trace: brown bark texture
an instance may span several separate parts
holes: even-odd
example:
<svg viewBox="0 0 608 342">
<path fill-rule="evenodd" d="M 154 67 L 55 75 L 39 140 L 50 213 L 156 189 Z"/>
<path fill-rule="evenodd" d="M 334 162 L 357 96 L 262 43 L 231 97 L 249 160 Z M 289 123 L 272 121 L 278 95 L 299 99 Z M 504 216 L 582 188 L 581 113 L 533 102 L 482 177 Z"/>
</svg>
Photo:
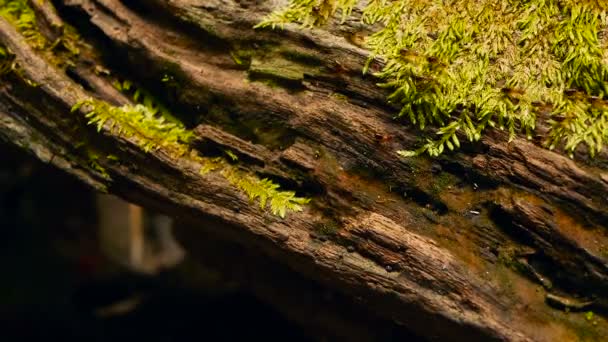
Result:
<svg viewBox="0 0 608 342">
<path fill-rule="evenodd" d="M 386 91 L 376 85 L 378 80 L 361 72 L 369 53 L 358 42 L 367 29 L 354 20 L 306 31 L 291 25 L 282 30 L 252 29 L 263 17 L 283 2 L 246 0 L 61 0 L 41 3 L 33 0 L 40 32 L 53 42 L 67 23 L 75 27 L 80 35 L 80 53 L 71 65 L 61 68 L 51 61 L 53 51 L 33 49 L 10 23 L 0 17 L 0 42 L 14 54 L 19 72 L 4 75 L 0 88 L 0 138 L 71 174 L 96 189 L 113 193 L 133 202 L 165 212 L 187 223 L 178 227 L 184 245 L 191 254 L 247 278 L 258 295 L 276 304 L 307 327 L 326 331 L 335 338 L 370 340 L 388 337 L 365 326 L 406 331 L 424 340 L 599 341 L 608 336 L 608 229 L 608 160 L 606 154 L 590 159 L 581 152 L 572 160 L 559 152 L 543 149 L 540 141 L 517 138 L 510 142 L 503 132 L 491 132 L 480 141 L 434 159 L 424 157 L 400 158 L 395 151 L 415 147 L 423 133 L 394 117 L 398 109 L 386 103 Z M 185 156 L 175 157 L 161 148 L 146 152 L 131 138 L 104 126 L 99 133 L 80 113 L 70 110 L 79 100 L 94 97 L 119 106 L 133 101 L 112 85 L 118 79 L 129 79 L 161 100 L 196 134 L 192 146 L 204 156 L 230 149 L 238 158 L 236 165 L 311 199 L 301 212 L 289 212 L 283 219 L 254 204 L 215 170 L 201 176 L 197 162 Z M 312 287 L 335 293 L 340 299 L 332 302 L 314 297 Z M 91 149 L 95 151 L 95 167 L 91 167 Z M 329 327 L 319 320 L 326 313 L 328 320 Z M 372 71 L 382 66 L 375 60 Z"/>
</svg>

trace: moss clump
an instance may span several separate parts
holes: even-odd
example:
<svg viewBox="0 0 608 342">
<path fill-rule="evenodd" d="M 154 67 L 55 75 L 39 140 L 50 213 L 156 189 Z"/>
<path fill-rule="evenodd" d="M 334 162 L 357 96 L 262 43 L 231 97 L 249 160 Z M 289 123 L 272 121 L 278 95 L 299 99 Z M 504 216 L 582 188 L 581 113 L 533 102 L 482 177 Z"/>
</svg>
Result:
<svg viewBox="0 0 608 342">
<path fill-rule="evenodd" d="M 137 141 L 138 145 L 146 152 L 162 148 L 170 150 L 173 155 L 180 156 L 185 155 L 188 151 L 187 144 L 192 137 L 192 133 L 184 128 L 181 124 L 169 121 L 162 116 L 158 116 L 156 111 L 142 104 L 132 105 L 126 105 L 119 107 L 113 106 L 101 100 L 88 99 L 79 102 L 73 106 L 72 111 L 76 111 L 83 107 L 87 108 L 85 117 L 89 119 L 89 124 L 94 124 L 100 132 L 106 123 L 109 123 L 109 130 L 127 137 L 134 137 Z"/>
<path fill-rule="evenodd" d="M 601 1 L 549 0 L 514 1 L 510 0 L 456 0 L 446 1 L 424 0 L 370 0 L 362 8 L 362 21 L 369 25 L 380 24 L 381 28 L 367 38 L 365 45 L 372 51 L 372 58 L 380 58 L 386 63 L 378 75 L 384 82 L 380 85 L 393 91 L 388 100 L 401 106 L 398 116 L 407 118 L 423 130 L 430 125 L 436 128 L 437 138 L 427 139 L 416 151 L 401 151 L 402 156 L 410 156 L 425 153 L 436 156 L 448 149 L 458 148 L 462 137 L 476 142 L 487 128 L 496 127 L 509 131 L 512 139 L 516 134 L 525 134 L 529 139 L 540 123 L 552 127 L 545 143 L 550 150 L 561 145 L 571 155 L 580 144 L 585 145 L 591 155 L 597 154 L 608 141 L 608 29 L 608 3 Z M 260 26 L 276 27 L 295 21 L 309 28 L 324 23 L 339 12 L 345 20 L 359 1 L 355 0 L 292 0 L 287 7 L 272 14 Z"/>
<path fill-rule="evenodd" d="M 47 46 L 47 40 L 39 31 L 37 26 L 35 13 L 29 5 L 27 0 L 0 0 L 0 15 L 13 24 L 24 37 L 29 44 L 36 48 L 41 49 Z"/>
<path fill-rule="evenodd" d="M 129 80 L 122 80 L 124 81 L 115 80 L 113 84 L 115 88 L 126 95 L 131 96 L 133 101 L 144 106 L 150 110 L 153 115 L 163 118 L 183 128 L 183 126 L 177 117 L 175 117 L 166 105 L 162 103 L 159 99 L 146 89 L 136 84 Z M 164 84 L 167 84 L 175 82 L 175 78 L 169 74 L 164 74 L 161 80 Z"/>
<path fill-rule="evenodd" d="M 202 164 L 200 174 L 204 175 L 210 172 L 219 170 L 220 174 L 234 186 L 245 193 L 251 202 L 258 200 L 261 209 L 265 209 L 268 205 L 273 214 L 284 218 L 288 211 L 302 211 L 302 206 L 310 202 L 310 198 L 298 197 L 294 191 L 281 191 L 279 185 L 266 178 L 261 179 L 252 173 L 239 169 L 231 164 L 224 157 L 205 158 L 195 155 L 195 160 Z"/>
<path fill-rule="evenodd" d="M 186 129 L 181 123 L 165 118 L 163 112 L 144 104 L 113 106 L 103 101 L 92 99 L 88 99 L 79 102 L 73 106 L 72 111 L 85 110 L 85 117 L 89 119 L 88 124 L 96 125 L 99 132 L 105 127 L 111 131 L 126 137 L 135 139 L 137 144 L 146 152 L 153 150 L 162 150 L 175 158 L 187 158 L 201 165 L 200 175 L 217 170 L 234 186 L 245 193 L 251 201 L 259 200 L 260 208 L 264 209 L 268 206 L 273 214 L 282 217 L 289 211 L 302 211 L 302 205 L 307 204 L 310 199 L 296 196 L 295 192 L 280 190 L 280 186 L 267 179 L 261 179 L 251 173 L 237 168 L 223 158 L 205 158 L 190 148 L 189 143 L 192 137 L 192 132 Z M 107 175 L 98 163 L 91 167 Z M 98 157 L 92 161 L 97 162 Z"/>
<path fill-rule="evenodd" d="M 265 209 L 268 204 L 272 213 L 283 218 L 285 217 L 287 211 L 302 211 L 302 205 L 309 203 L 310 199 L 307 198 L 297 197 L 295 192 L 291 191 L 283 191 L 279 190 L 280 186 L 267 178 L 261 179 L 255 176 L 233 168 L 224 168 L 221 173 L 231 184 L 247 194 L 251 202 L 259 200 L 260 209 Z"/>
<path fill-rule="evenodd" d="M 35 12 L 30 6 L 27 0 L 0 0 L 0 15 L 16 27 L 29 45 L 37 50 L 44 51 L 46 56 L 53 65 L 63 67 L 74 64 L 74 60 L 80 52 L 80 39 L 76 30 L 72 27 L 68 25 L 62 25 L 61 35 L 54 41 L 49 41 L 40 31 L 37 22 Z"/>
</svg>

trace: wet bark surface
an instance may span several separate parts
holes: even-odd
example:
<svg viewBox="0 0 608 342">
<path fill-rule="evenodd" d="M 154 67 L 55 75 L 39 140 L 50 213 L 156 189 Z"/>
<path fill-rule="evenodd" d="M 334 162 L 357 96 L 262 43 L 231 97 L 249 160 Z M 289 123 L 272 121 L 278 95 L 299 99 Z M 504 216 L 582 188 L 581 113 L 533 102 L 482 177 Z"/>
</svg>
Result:
<svg viewBox="0 0 608 342">
<path fill-rule="evenodd" d="M 31 49 L 11 24 L 0 18 L 0 41 L 14 53 L 21 73 L 5 75 L 0 90 L 0 138 L 74 175 L 97 190 L 104 190 L 191 222 L 181 228 L 186 247 L 194 254 L 210 246 L 204 242 L 208 236 L 242 246 L 258 260 L 268 258 L 282 267 L 276 278 L 288 271 L 335 292 L 403 330 L 429 340 L 601 340 L 608 332 L 603 314 L 607 311 L 608 243 L 608 166 L 606 153 L 591 160 L 581 153 L 573 159 L 541 147 L 541 141 L 517 138 L 512 142 L 501 132 L 492 132 L 480 142 L 436 159 L 398 157 L 396 150 L 413 148 L 423 133 L 394 118 L 396 112 L 373 76 L 360 73 L 368 55 L 359 42 L 365 30 L 355 21 L 316 30 L 255 30 L 251 28 L 272 10 L 271 2 L 255 1 L 175 0 L 171 1 L 53 0 L 58 12 L 41 5 L 37 10 L 41 32 L 53 38 L 53 28 L 66 22 L 77 28 L 84 43 L 75 64 L 64 71 L 52 65 L 47 52 Z M 192 146 L 206 156 L 229 148 L 238 158 L 238 165 L 313 200 L 302 212 L 290 213 L 283 219 L 259 208 L 217 172 L 199 175 L 200 165 L 186 156 L 176 157 L 161 149 L 146 153 L 132 140 L 105 127 L 98 134 L 80 113 L 69 110 L 77 101 L 94 96 L 117 105 L 132 101 L 111 84 L 118 79 L 129 79 L 158 97 L 196 134 Z M 287 299 L 273 298 L 262 285 L 257 293 L 287 311 L 297 305 Z M 95 160 L 106 172 L 90 167 L 90 156 L 76 142 L 83 141 L 100 156 Z M 344 317 L 343 332 L 361 324 L 356 317 Z M 291 282 L 285 293 L 296 295 L 300 282 Z M 306 322 L 306 315 L 293 308 L 295 320 Z M 200 253 L 201 260 L 212 258 L 213 253 Z M 360 334 L 360 339 L 373 339 L 379 336 Z M 371 64 L 372 70 L 381 67 L 377 61 Z M 264 268 L 261 263 L 252 262 L 252 267 Z"/>
</svg>

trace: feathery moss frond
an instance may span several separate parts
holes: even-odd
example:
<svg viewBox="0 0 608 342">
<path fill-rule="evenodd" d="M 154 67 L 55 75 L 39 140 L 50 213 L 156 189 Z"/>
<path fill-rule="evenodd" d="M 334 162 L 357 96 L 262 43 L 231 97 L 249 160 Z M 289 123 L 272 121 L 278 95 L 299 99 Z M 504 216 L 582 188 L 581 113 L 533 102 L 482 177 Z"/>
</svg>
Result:
<svg viewBox="0 0 608 342">
<path fill-rule="evenodd" d="M 174 122 L 170 122 L 146 106 L 140 104 L 117 107 L 100 100 L 88 99 L 77 103 L 71 110 L 76 111 L 83 107 L 88 109 L 85 117 L 89 119 L 88 123 L 97 126 L 98 131 L 101 131 L 105 124 L 109 124 L 109 130 L 126 137 L 132 137 L 136 139 L 139 146 L 146 152 L 163 148 L 167 149 L 173 154 L 179 156 L 185 155 L 188 151 L 187 143 L 191 140 L 192 133 L 184 128 L 183 125 Z"/>
<path fill-rule="evenodd" d="M 272 214 L 285 218 L 286 211 L 302 211 L 302 205 L 309 203 L 310 199 L 297 197 L 294 191 L 281 191 L 279 185 L 266 178 L 261 179 L 234 169 L 227 168 L 222 171 L 222 175 L 232 184 L 247 194 L 251 202 L 259 200 L 260 209 L 265 209 L 269 203 Z"/>
<path fill-rule="evenodd" d="M 117 80 L 113 83 L 116 89 L 127 95 L 131 96 L 133 101 L 146 107 L 155 115 L 162 117 L 167 120 L 181 126 L 181 122 L 171 112 L 168 107 L 164 105 L 161 101 L 146 89 L 129 80 L 124 80 L 121 82 Z"/>
<path fill-rule="evenodd" d="M 252 173 L 239 169 L 235 166 L 231 165 L 223 158 L 205 158 L 190 148 L 189 143 L 192 137 L 192 132 L 186 129 L 181 123 L 166 119 L 161 112 L 144 104 L 128 105 L 117 107 L 100 100 L 88 99 L 79 102 L 73 106 L 72 111 L 77 111 L 83 108 L 85 112 L 85 117 L 89 119 L 88 123 L 96 126 L 100 132 L 104 127 L 117 134 L 135 139 L 137 144 L 146 152 L 162 149 L 175 158 L 185 157 L 201 165 L 200 174 L 203 175 L 219 169 L 222 176 L 226 178 L 228 182 L 246 194 L 251 201 L 259 200 L 260 208 L 265 209 L 269 205 L 272 213 L 281 217 L 285 217 L 287 211 L 301 211 L 304 204 L 309 203 L 309 199 L 296 196 L 295 192 L 280 190 L 280 186 L 267 179 L 260 179 Z M 233 162 L 238 160 L 232 158 Z"/>
<path fill-rule="evenodd" d="M 592 156 L 600 151 L 608 140 L 608 4 L 600 1 L 550 0 L 454 0 L 446 1 L 424 0 L 369 0 L 362 7 L 362 22 L 382 26 L 365 41 L 373 57 L 383 59 L 386 66 L 377 74 L 383 81 L 382 86 L 393 91 L 387 100 L 401 106 L 398 116 L 407 118 L 421 129 L 433 126 L 439 138 L 430 139 L 416 151 L 401 151 L 402 156 L 426 153 L 435 156 L 447 149 L 455 149 L 460 145 L 459 136 L 471 141 L 479 140 L 483 132 L 490 127 L 507 130 L 512 137 L 521 133 L 531 138 L 537 125 L 544 124 L 551 127 L 546 143 L 547 148 L 562 146 L 571 156 L 580 144 L 584 144 Z M 282 27 L 285 23 L 297 22 L 306 27 L 322 24 L 340 11 L 348 15 L 357 1 L 341 0 L 292 0 L 287 7 L 270 15 L 258 27 Z"/>
</svg>

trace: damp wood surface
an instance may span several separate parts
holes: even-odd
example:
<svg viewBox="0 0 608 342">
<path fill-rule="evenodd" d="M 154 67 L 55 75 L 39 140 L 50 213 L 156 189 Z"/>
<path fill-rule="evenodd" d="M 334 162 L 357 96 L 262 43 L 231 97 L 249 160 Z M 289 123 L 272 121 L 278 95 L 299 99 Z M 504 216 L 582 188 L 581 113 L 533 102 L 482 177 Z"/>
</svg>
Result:
<svg viewBox="0 0 608 342">
<path fill-rule="evenodd" d="M 213 253 L 196 250 L 209 248 L 207 236 L 244 248 L 243 257 L 273 260 L 281 271 L 264 270 L 263 262 L 249 262 L 267 282 L 290 273 L 355 303 L 359 309 L 374 313 L 374 324 L 402 330 L 423 340 L 599 341 L 608 334 L 608 162 L 606 152 L 592 159 L 580 153 L 572 160 L 562 153 L 542 148 L 539 141 L 517 138 L 508 143 L 508 135 L 495 130 L 480 141 L 434 159 L 426 157 L 400 158 L 395 151 L 413 148 L 419 140 L 419 130 L 393 118 L 397 110 L 386 103 L 386 92 L 376 86 L 377 80 L 361 72 L 368 53 L 354 37 L 366 33 L 356 20 L 308 31 L 288 26 L 283 30 L 253 30 L 254 26 L 280 2 L 223 0 L 158 0 L 136 1 L 100 0 L 52 0 L 56 10 L 41 5 L 35 8 L 41 32 L 51 39 L 58 34 L 52 29 L 68 23 L 79 32 L 82 47 L 72 66 L 58 67 L 47 52 L 32 48 L 9 21 L 0 17 L 0 42 L 13 53 L 20 72 L 3 75 L 0 87 L 0 139 L 68 172 L 97 190 L 109 192 L 189 222 L 177 228 L 187 250 L 203 259 L 213 259 Z M 288 212 L 284 219 L 260 208 L 215 169 L 201 175 L 200 160 L 184 155 L 175 156 L 162 148 L 144 152 L 132 138 L 103 126 L 99 133 L 81 114 L 70 110 L 78 101 L 94 97 L 119 106 L 133 101 L 113 85 L 118 79 L 128 79 L 160 98 L 194 135 L 190 146 L 203 156 L 217 156 L 229 150 L 236 166 L 312 200 L 299 212 Z M 273 286 L 252 282 L 253 291 L 311 329 L 323 330 L 322 323 L 308 321 L 307 315 L 335 304 L 315 300 L 295 310 L 300 282 L 276 280 L 286 288 L 273 298 Z M 355 331 L 365 320 L 332 307 L 328 312 L 337 322 L 335 338 L 371 340 L 386 335 Z M 240 261 L 232 257 L 224 267 L 238 273 Z M 91 166 L 92 152 L 96 167 Z"/>
</svg>

